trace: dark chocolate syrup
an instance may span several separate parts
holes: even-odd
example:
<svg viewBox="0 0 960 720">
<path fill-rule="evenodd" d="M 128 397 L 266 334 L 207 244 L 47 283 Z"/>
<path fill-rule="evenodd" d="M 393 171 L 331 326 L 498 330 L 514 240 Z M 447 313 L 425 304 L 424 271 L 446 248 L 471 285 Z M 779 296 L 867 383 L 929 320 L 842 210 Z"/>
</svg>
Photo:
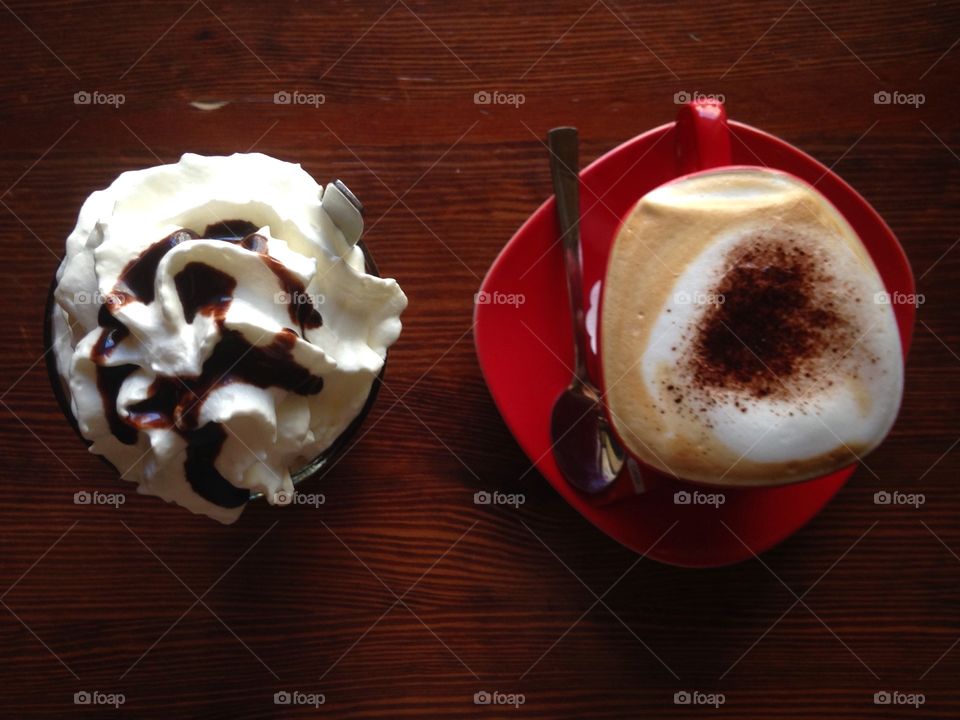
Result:
<svg viewBox="0 0 960 720">
<path fill-rule="evenodd" d="M 257 233 L 258 227 L 250 222 L 242 220 L 230 220 L 208 225 L 202 237 L 222 240 L 240 245 L 246 249 L 261 255 L 264 262 L 275 275 L 283 288 L 288 304 L 288 310 L 292 321 L 301 327 L 301 335 L 308 329 L 314 329 L 322 326 L 322 317 L 302 283 L 282 264 L 267 254 L 268 239 Z"/>
<path fill-rule="evenodd" d="M 306 291 L 304 286 L 288 269 L 275 259 L 263 254 L 263 260 L 275 275 L 284 289 L 288 306 L 288 311 L 293 322 L 300 325 L 302 334 L 308 329 L 312 329 L 322 326 L 322 318 L 315 306 L 311 297 Z"/>
<path fill-rule="evenodd" d="M 150 387 L 147 398 L 129 408 L 130 423 L 137 427 L 174 427 L 183 431 L 198 429 L 202 399 L 215 389 L 234 382 L 241 382 L 261 388 L 276 387 L 304 396 L 316 394 L 322 390 L 323 378 L 313 375 L 295 361 L 291 352 L 298 337 L 290 329 L 279 332 L 268 345 L 252 345 L 240 332 L 224 328 L 221 321 L 221 339 L 205 362 L 199 376 L 158 377 Z"/>
<path fill-rule="evenodd" d="M 233 292 L 236 286 L 235 278 L 204 263 L 190 262 L 174 278 L 175 284 L 187 323 L 193 323 L 197 313 L 223 316 L 232 299 Z"/>
<path fill-rule="evenodd" d="M 267 253 L 268 241 L 265 237 L 256 233 L 253 233 L 239 240 L 239 244 L 245 249 L 255 252 L 266 257 Z"/>
<path fill-rule="evenodd" d="M 116 407 L 121 384 L 138 368 L 133 365 L 110 366 L 103 363 L 130 331 L 111 311 L 132 300 L 148 304 L 154 300 L 156 272 L 161 258 L 179 243 L 201 237 L 191 230 L 180 230 L 150 246 L 125 268 L 109 303 L 101 306 L 97 321 L 103 329 L 91 355 L 97 366 L 97 381 L 110 431 L 124 444 L 136 444 L 139 429 L 172 428 L 186 440 L 185 477 L 196 492 L 207 500 L 222 507 L 238 507 L 248 500 L 250 491 L 234 486 L 216 470 L 215 463 L 228 434 L 220 423 L 198 424 L 204 399 L 216 388 L 236 381 L 262 388 L 276 387 L 305 396 L 321 392 L 324 381 L 294 361 L 292 350 L 299 336 L 293 331 L 285 328 L 266 345 L 253 345 L 238 332 L 223 327 L 237 279 L 204 263 L 190 262 L 173 278 L 187 321 L 192 323 L 198 313 L 214 317 L 222 335 L 198 376 L 158 376 L 147 392 L 149 397 L 129 407 L 129 417 L 121 418 Z M 231 220 L 206 227 L 204 237 L 234 243 L 259 254 L 289 295 L 291 319 L 303 328 L 320 326 L 323 321 L 301 283 L 282 264 L 267 255 L 267 239 L 256 233 L 256 226 L 244 220 Z"/>
<path fill-rule="evenodd" d="M 114 366 L 108 366 L 98 365 L 96 375 L 97 387 L 104 401 L 105 416 L 112 434 L 123 444 L 132 445 L 136 443 L 138 434 L 137 429 L 128 424 L 119 416 L 116 399 L 122 385 L 130 374 L 136 370 L 137 366 L 129 364 Z M 107 403 L 107 398 L 111 398 L 113 400 Z"/>
<path fill-rule="evenodd" d="M 188 444 L 186 453 L 185 468 L 186 477 L 195 491 L 210 502 L 222 507 L 230 508 L 242 506 L 249 500 L 250 491 L 234 486 L 215 469 L 215 462 L 226 439 L 227 433 L 219 423 L 209 423 L 200 428 L 182 433 Z"/>
<path fill-rule="evenodd" d="M 150 304 L 155 298 L 155 280 L 158 266 L 163 256 L 177 245 L 184 241 L 198 239 L 198 235 L 193 231 L 184 229 L 177 231 L 160 241 L 152 245 L 139 256 L 128 264 L 120 275 L 120 281 L 136 299 L 145 304 Z"/>
<path fill-rule="evenodd" d="M 109 304 L 102 304 L 98 312 L 98 323 L 104 330 L 97 341 L 93 350 L 93 358 L 95 362 L 104 358 L 129 335 L 129 329 L 112 315 Z"/>
<path fill-rule="evenodd" d="M 246 220 L 229 220 L 208 225 L 203 232 L 202 237 L 210 239 L 232 240 L 241 239 L 254 233 L 258 230 L 258 226 Z"/>
</svg>

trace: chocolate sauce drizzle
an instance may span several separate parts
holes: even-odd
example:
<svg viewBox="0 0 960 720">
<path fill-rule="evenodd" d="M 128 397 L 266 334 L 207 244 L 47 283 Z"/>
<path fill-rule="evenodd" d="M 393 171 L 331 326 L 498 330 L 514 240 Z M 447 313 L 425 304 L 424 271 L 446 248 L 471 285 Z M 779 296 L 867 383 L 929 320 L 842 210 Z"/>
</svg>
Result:
<svg viewBox="0 0 960 720">
<path fill-rule="evenodd" d="M 281 263 L 267 254 L 268 239 L 257 233 L 258 227 L 250 222 L 242 220 L 230 220 L 208 225 L 202 237 L 222 240 L 240 245 L 246 249 L 260 254 L 263 261 L 275 275 L 280 283 L 288 302 L 288 310 L 292 321 L 301 327 L 301 335 L 308 329 L 312 329 L 322 326 L 322 318 L 311 297 L 306 292 L 304 285 Z"/>
<path fill-rule="evenodd" d="M 120 281 L 130 292 L 122 295 L 130 295 L 145 304 L 149 304 L 153 302 L 155 295 L 155 280 L 158 266 L 162 258 L 177 245 L 182 242 L 199 238 L 198 234 L 189 230 L 179 230 L 160 241 L 152 245 L 137 258 L 129 263 L 120 275 Z"/>
<path fill-rule="evenodd" d="M 229 220 L 208 225 L 203 232 L 203 237 L 211 239 L 218 239 L 232 241 L 239 239 L 245 238 L 253 234 L 258 230 L 258 226 L 246 220 Z"/>
<path fill-rule="evenodd" d="M 202 314 L 224 316 L 231 301 L 236 285 L 235 278 L 204 263 L 190 262 L 173 279 L 188 323 L 192 323 L 198 312 Z"/>
<path fill-rule="evenodd" d="M 118 414 L 118 397 L 122 384 L 138 367 L 131 364 L 110 366 L 103 363 L 129 334 L 129 329 L 113 314 L 116 309 L 133 300 L 149 305 L 155 298 L 156 269 L 164 255 L 182 242 L 198 239 L 202 235 L 184 228 L 150 246 L 124 268 L 109 303 L 101 306 L 97 318 L 102 330 L 91 355 L 97 365 L 96 378 L 110 432 L 123 444 L 134 445 L 142 428 L 170 428 L 182 436 L 187 444 L 184 467 L 186 479 L 198 494 L 220 507 L 237 507 L 249 500 L 249 491 L 232 485 L 214 467 L 228 433 L 220 423 L 199 424 L 203 401 L 215 389 L 237 381 L 261 388 L 276 387 L 304 396 L 320 393 L 324 381 L 296 362 L 292 352 L 299 335 L 293 330 L 283 329 L 266 345 L 253 345 L 237 331 L 226 328 L 224 322 L 238 280 L 230 275 L 202 262 L 189 262 L 173 279 L 187 321 L 192 323 L 198 314 L 213 317 L 222 335 L 198 376 L 158 376 L 149 388 L 147 398 L 129 407 L 126 419 Z M 267 254 L 267 238 L 256 233 L 257 227 L 246 220 L 232 220 L 207 226 L 202 237 L 233 243 L 258 254 L 278 279 L 288 298 L 290 317 L 303 330 L 321 326 L 323 321 L 301 282 L 280 263 Z"/>
</svg>

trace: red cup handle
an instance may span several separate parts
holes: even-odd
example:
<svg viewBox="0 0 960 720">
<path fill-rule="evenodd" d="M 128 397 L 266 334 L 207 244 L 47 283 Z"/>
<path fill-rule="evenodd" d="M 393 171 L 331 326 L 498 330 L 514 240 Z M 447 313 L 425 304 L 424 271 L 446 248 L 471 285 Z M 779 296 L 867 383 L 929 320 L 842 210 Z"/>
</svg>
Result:
<svg viewBox="0 0 960 720">
<path fill-rule="evenodd" d="M 683 106 L 678 113 L 676 123 L 676 151 L 679 171 L 681 175 L 731 164 L 731 142 L 726 113 L 722 103 L 711 100 L 690 102 Z"/>
</svg>

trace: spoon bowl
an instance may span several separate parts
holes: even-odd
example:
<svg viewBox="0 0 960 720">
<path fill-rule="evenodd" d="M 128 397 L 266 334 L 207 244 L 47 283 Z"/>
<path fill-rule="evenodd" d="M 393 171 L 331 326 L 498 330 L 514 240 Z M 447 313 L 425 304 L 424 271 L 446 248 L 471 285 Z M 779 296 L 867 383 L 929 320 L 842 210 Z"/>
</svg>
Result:
<svg viewBox="0 0 960 720">
<path fill-rule="evenodd" d="M 583 492 L 594 494 L 601 492 L 610 486 L 618 475 L 624 461 L 624 452 L 612 435 L 598 397 L 588 388 L 571 386 L 558 397 L 552 411 L 551 422 L 551 436 L 555 442 L 553 450 L 556 462 L 567 481 Z"/>
</svg>

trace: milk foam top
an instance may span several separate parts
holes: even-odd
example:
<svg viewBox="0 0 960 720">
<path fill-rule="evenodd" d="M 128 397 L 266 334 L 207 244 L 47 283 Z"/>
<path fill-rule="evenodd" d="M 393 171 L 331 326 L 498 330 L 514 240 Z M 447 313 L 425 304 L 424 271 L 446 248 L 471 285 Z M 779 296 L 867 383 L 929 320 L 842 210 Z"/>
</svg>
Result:
<svg viewBox="0 0 960 720">
<path fill-rule="evenodd" d="M 395 281 L 367 274 L 362 250 L 351 243 L 321 204 L 324 189 L 299 166 L 256 153 L 213 158 L 187 154 L 178 163 L 123 173 L 107 189 L 93 193 L 84 204 L 57 275 L 52 322 L 57 366 L 82 436 L 141 491 L 228 523 L 236 520 L 251 492 L 262 492 L 271 503 L 288 503 L 293 491 L 290 473 L 324 451 L 360 413 L 390 346 L 399 336 L 406 297 Z"/>
<path fill-rule="evenodd" d="M 651 191 L 633 209 L 615 241 L 605 280 L 601 334 L 604 381 L 610 418 L 626 446 L 641 460 L 665 472 L 694 481 L 726 485 L 778 484 L 818 476 L 849 464 L 878 445 L 895 422 L 904 380 L 901 347 L 894 314 L 872 259 L 851 227 L 817 190 L 786 174 L 758 168 L 727 168 L 690 175 Z"/>
</svg>

